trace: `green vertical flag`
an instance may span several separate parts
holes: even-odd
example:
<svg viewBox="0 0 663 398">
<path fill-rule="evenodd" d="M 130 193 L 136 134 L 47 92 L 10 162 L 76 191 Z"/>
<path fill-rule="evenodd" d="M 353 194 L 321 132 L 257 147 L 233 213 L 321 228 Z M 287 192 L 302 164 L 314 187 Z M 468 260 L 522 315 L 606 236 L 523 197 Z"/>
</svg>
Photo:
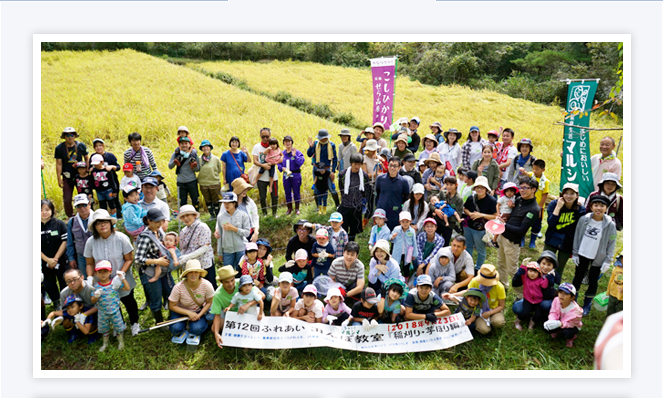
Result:
<svg viewBox="0 0 663 398">
<path fill-rule="evenodd" d="M 588 130 L 592 105 L 598 83 L 598 79 L 574 81 L 569 82 L 566 110 L 568 114 L 564 122 L 569 125 L 564 126 L 563 155 L 560 191 L 565 183 L 574 183 L 579 185 L 579 192 L 581 197 L 587 198 L 593 190 L 593 174 L 591 168 L 591 156 Z"/>
</svg>

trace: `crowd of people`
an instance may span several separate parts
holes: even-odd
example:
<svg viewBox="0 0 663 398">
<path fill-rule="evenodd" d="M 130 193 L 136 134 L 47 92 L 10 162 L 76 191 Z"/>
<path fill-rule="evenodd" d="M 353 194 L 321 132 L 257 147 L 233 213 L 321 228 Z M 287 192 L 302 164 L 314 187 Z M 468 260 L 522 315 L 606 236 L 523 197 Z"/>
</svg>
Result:
<svg viewBox="0 0 663 398">
<path fill-rule="evenodd" d="M 478 126 L 470 127 L 466 141 L 455 127 L 444 131 L 440 122 L 430 124 L 430 134 L 419 133 L 420 118 L 402 118 L 390 136 L 391 148 L 384 137 L 385 127 L 379 122 L 361 131 L 354 144 L 349 129 L 340 130 L 338 146 L 325 128 L 307 140 L 306 156 L 289 135 L 276 139 L 269 128 L 262 128 L 250 154 L 237 136 L 230 139 L 227 150 L 218 158 L 209 139 L 203 139 L 197 149 L 186 125 L 178 127 L 176 147 L 167 166 L 177 175 L 177 211 L 169 209 L 170 191 L 150 149 L 142 145 L 142 135 L 131 132 L 121 166 L 100 137 L 93 140 L 91 157 L 74 128 L 66 127 L 55 150 L 56 169 L 67 221 L 58 220 L 53 202 L 44 198 L 41 203 L 42 337 L 62 323 L 70 343 L 86 335 L 90 343 L 103 336 L 101 351 L 108 348 L 111 329 L 122 347 L 125 322 L 119 304 L 125 307 L 132 336 L 140 332 L 139 311 L 149 307 L 157 324 L 164 322 L 162 307 L 168 309 L 173 343 L 197 344 L 209 325 L 219 347 L 226 312 L 287 317 L 336 325 L 361 325 L 367 330 L 378 324 L 422 319 L 431 322 L 454 311 L 463 315 L 470 330 L 483 335 L 505 326 L 506 291 L 512 288 L 518 300 L 512 303 L 516 329 L 540 327 L 572 346 L 597 292 L 599 279 L 615 261 L 608 289 L 608 314 L 622 310 L 622 256 L 616 256 L 616 231 L 623 229 L 623 198 L 620 194 L 621 165 L 615 154 L 615 140 L 607 136 L 600 141 L 600 153 L 591 158 L 596 192 L 580 199 L 578 184 L 566 183 L 555 200 L 547 200 L 551 182 L 545 175 L 546 161 L 534 156 L 534 143 L 528 137 L 515 141 L 516 132 L 509 128 L 488 131 L 485 140 Z M 335 202 L 326 226 L 300 219 L 293 223 L 294 236 L 288 241 L 284 264 L 274 264 L 270 242 L 260 228 L 260 214 L 277 216 L 280 171 L 285 194 L 286 216 L 300 216 L 302 176 L 310 166 L 318 215 L 328 214 L 328 194 Z M 534 248 L 541 237 L 544 249 L 536 261 L 521 258 L 521 247 Z M 140 309 L 133 293 L 137 285 L 134 269 L 145 292 L 146 302 Z M 368 247 L 362 249 L 354 240 L 368 227 Z M 179 234 L 168 229 L 172 215 L 185 226 Z M 204 207 L 215 221 L 214 232 L 200 217 Z M 571 281 L 563 273 L 570 258 L 576 269 Z M 485 263 L 488 249 L 497 251 L 497 265 Z M 370 250 L 368 269 L 358 258 L 360 250 Z M 260 208 L 247 193 L 257 185 Z M 52 300 L 54 310 L 46 315 L 44 304 Z M 580 306 L 578 298 L 582 285 L 588 284 Z M 541 234 L 543 217 L 547 220 L 546 234 Z M 119 219 L 126 234 L 117 229 Z"/>
</svg>

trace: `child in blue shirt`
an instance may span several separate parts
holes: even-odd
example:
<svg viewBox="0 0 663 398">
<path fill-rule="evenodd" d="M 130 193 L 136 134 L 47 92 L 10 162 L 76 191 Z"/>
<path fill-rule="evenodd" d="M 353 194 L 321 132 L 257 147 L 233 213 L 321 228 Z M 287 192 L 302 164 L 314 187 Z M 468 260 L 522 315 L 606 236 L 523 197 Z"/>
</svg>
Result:
<svg viewBox="0 0 663 398">
<path fill-rule="evenodd" d="M 127 232 L 134 240 L 145 228 L 143 221 L 143 217 L 147 215 L 147 211 L 137 204 L 140 196 L 140 188 L 132 185 L 126 185 L 123 189 L 123 195 L 125 199 L 125 202 L 122 206 L 122 213 L 124 221 L 124 225 Z"/>
<path fill-rule="evenodd" d="M 317 230 L 316 235 L 316 243 L 313 244 L 311 251 L 311 256 L 315 259 L 313 264 L 314 278 L 320 275 L 327 275 L 332 261 L 335 256 L 335 251 L 333 247 L 329 242 L 328 234 L 327 230 L 322 228 Z"/>
<path fill-rule="evenodd" d="M 395 227 L 390 239 L 393 244 L 392 257 L 400 264 L 401 270 L 401 274 L 408 279 L 418 267 L 418 248 L 416 242 L 416 231 L 411 226 L 411 216 L 408 211 L 404 211 L 399 214 L 399 218 L 400 226 Z"/>
<path fill-rule="evenodd" d="M 387 217 L 386 216 L 386 212 L 382 209 L 376 209 L 374 213 L 373 217 L 375 224 L 372 228 L 369 239 L 369 248 L 372 252 L 374 246 L 378 240 L 384 239 L 385 240 L 390 240 L 390 236 L 391 232 L 389 228 L 386 224 Z"/>
</svg>

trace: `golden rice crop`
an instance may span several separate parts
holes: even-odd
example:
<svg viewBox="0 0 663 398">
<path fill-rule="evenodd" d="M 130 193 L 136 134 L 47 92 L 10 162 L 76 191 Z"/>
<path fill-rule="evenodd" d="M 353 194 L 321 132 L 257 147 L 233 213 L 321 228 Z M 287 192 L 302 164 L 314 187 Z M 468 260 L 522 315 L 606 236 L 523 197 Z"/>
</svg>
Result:
<svg viewBox="0 0 663 398">
<path fill-rule="evenodd" d="M 306 150 L 306 137 L 315 135 L 319 129 L 326 128 L 331 132 L 340 131 L 341 126 L 234 87 L 191 70 L 133 50 L 124 50 L 115 52 L 43 52 L 41 60 L 41 133 L 42 153 L 46 167 L 44 173 L 48 198 L 53 198 L 60 207 L 62 194 L 57 184 L 53 155 L 55 146 L 62 142 L 60 134 L 65 126 L 73 126 L 80 134 L 78 140 L 86 144 L 92 153 L 91 141 L 96 137 L 104 138 L 107 151 L 116 155 L 120 164 L 124 163 L 122 155 L 129 146 L 127 135 L 138 131 L 143 137 L 143 144 L 153 150 L 157 164 L 174 194 L 175 172 L 166 168 L 176 144 L 177 127 L 186 124 L 197 147 L 203 139 L 209 139 L 214 146 L 213 153 L 218 156 L 227 150 L 230 137 L 237 134 L 250 151 L 253 145 L 258 142 L 260 128 L 268 126 L 279 140 L 287 134 L 293 136 L 297 149 Z M 311 173 L 304 172 L 303 194 L 311 196 Z"/>
<path fill-rule="evenodd" d="M 556 121 L 562 121 L 561 107 L 543 105 L 484 90 L 474 90 L 459 86 L 436 86 L 425 85 L 402 76 L 396 79 L 395 118 L 418 116 L 421 120 L 420 135 L 428 133 L 430 123 L 439 120 L 445 129 L 456 128 L 463 133 L 462 143 L 466 140 L 470 126 L 479 126 L 485 139 L 488 130 L 509 127 L 516 131 L 516 140 L 526 137 L 532 139 L 535 147 L 534 155 L 547 161 L 546 174 L 553 181 L 552 192 L 557 191 L 560 175 L 563 127 L 552 125 Z M 211 72 L 225 72 L 245 81 L 252 88 L 274 94 L 281 91 L 309 100 L 316 104 L 327 104 L 334 112 L 349 112 L 368 126 L 372 120 L 372 82 L 370 69 L 347 68 L 306 62 L 274 61 L 267 63 L 219 61 L 198 63 L 188 65 Z M 619 140 L 622 131 L 592 131 L 590 140 L 592 153 L 598 153 L 598 140 L 607 134 Z M 612 120 L 592 118 L 590 127 L 619 127 Z M 621 150 L 618 158 L 623 160 Z"/>
</svg>

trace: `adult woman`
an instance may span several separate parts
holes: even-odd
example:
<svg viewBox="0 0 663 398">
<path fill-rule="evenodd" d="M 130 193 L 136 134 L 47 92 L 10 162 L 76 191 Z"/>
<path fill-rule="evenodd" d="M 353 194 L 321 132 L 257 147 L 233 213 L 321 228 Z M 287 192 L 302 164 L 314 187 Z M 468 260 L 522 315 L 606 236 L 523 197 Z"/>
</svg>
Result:
<svg viewBox="0 0 663 398">
<path fill-rule="evenodd" d="M 493 194 L 498 187 L 500 176 L 499 168 L 497 162 L 492 157 L 493 149 L 491 145 L 485 145 L 482 150 L 481 158 L 475 161 L 472 165 L 472 170 L 477 172 L 478 176 L 484 176 L 487 178 L 490 189 L 490 194 Z"/>
<path fill-rule="evenodd" d="M 454 128 L 450 128 L 449 130 L 444 132 L 445 142 L 438 145 L 437 150 L 441 158 L 446 164 L 447 160 L 455 171 L 461 164 L 461 148 L 458 142 L 463 134 Z"/>
<path fill-rule="evenodd" d="M 170 263 L 167 254 L 167 250 L 163 244 L 164 233 L 160 227 L 165 219 L 163 212 L 156 208 L 151 208 L 143 219 L 144 224 L 148 227 L 139 235 L 136 247 L 135 264 L 139 268 L 140 280 L 144 287 L 148 302 L 154 318 L 157 323 L 164 321 L 161 310 L 162 306 L 162 299 L 168 298 L 174 285 L 174 281 L 170 272 L 161 272 L 159 279 L 153 282 L 148 282 L 154 275 L 154 266 L 168 267 Z"/>
<path fill-rule="evenodd" d="M 53 203 L 47 199 L 42 199 L 41 204 L 41 271 L 44 277 L 43 285 L 46 291 L 58 310 L 60 299 L 60 291 L 66 287 L 63 275 L 67 268 L 67 258 L 65 254 L 67 238 L 67 226 L 63 221 L 53 217 L 55 211 Z"/>
<path fill-rule="evenodd" d="M 409 199 L 403 204 L 402 211 L 408 211 L 412 218 L 412 227 L 418 232 L 422 231 L 423 227 L 424 221 L 429 212 L 429 205 L 424 199 L 425 190 L 423 184 L 415 183 L 412 188 Z"/>
<path fill-rule="evenodd" d="M 435 152 L 438 145 L 438 143 L 434 135 L 430 134 L 428 134 L 423 138 L 424 150 L 420 153 L 419 160 L 420 161 L 429 157 L 431 153 Z"/>
<path fill-rule="evenodd" d="M 247 195 L 249 190 L 254 187 L 241 178 L 236 178 L 231 184 L 233 191 L 237 196 L 237 209 L 249 215 L 250 229 L 250 234 L 248 238 L 251 242 L 257 242 L 259 235 L 259 230 L 260 226 L 257 207 L 255 202 Z M 219 214 L 226 213 L 225 207 L 221 207 Z M 217 231 L 221 236 L 222 230 L 215 231 L 215 237 Z"/>
<path fill-rule="evenodd" d="M 527 138 L 523 138 L 518 142 L 517 147 L 519 154 L 513 159 L 506 172 L 506 178 L 508 182 L 513 182 L 518 184 L 520 178 L 528 175 L 526 174 L 532 171 L 533 163 L 536 159 L 531 153 L 533 152 L 533 145 L 531 140 Z"/>
<path fill-rule="evenodd" d="M 244 146 L 240 148 L 241 143 L 237 136 L 232 136 L 229 142 L 230 149 L 223 153 L 221 157 L 222 171 L 222 185 L 231 184 L 235 179 L 239 178 L 245 171 L 245 163 L 249 161 L 248 149 Z"/>
<path fill-rule="evenodd" d="M 197 345 L 200 341 L 200 336 L 207 328 L 207 314 L 212 304 L 215 290 L 207 278 L 208 272 L 202 268 L 201 263 L 195 259 L 191 259 L 186 262 L 186 266 L 181 276 L 183 280 L 174 286 L 168 298 L 170 313 L 170 319 L 175 319 L 186 315 L 190 320 L 172 324 L 169 328 L 173 336 L 172 342 L 181 344 L 186 340 L 188 344 Z M 185 326 L 188 322 L 188 333 Z"/>
<path fill-rule="evenodd" d="M 575 233 L 578 221 L 586 212 L 586 208 L 578 203 L 579 190 L 578 184 L 570 183 L 566 183 L 563 187 L 561 196 L 549 204 L 547 211 L 548 215 L 547 220 L 548 226 L 545 237 L 544 245 L 544 249 L 555 253 L 558 261 L 558 265 L 555 271 L 557 284 L 561 283 L 565 266 L 572 253 Z"/>
<path fill-rule="evenodd" d="M 158 169 L 152 152 L 150 149 L 141 145 L 142 139 L 141 134 L 135 132 L 128 135 L 128 140 L 131 146 L 131 147 L 124 152 L 124 163 L 132 163 L 134 172 L 142 181 L 153 171 Z"/>
<path fill-rule="evenodd" d="M 300 207 L 300 192 L 302 179 L 301 174 L 301 167 L 305 161 L 304 155 L 298 150 L 293 147 L 293 138 L 288 135 L 283 138 L 283 144 L 285 148 L 283 152 L 283 159 L 282 163 L 278 165 L 278 169 L 283 173 L 283 183 L 287 208 L 286 216 L 291 214 L 293 209 L 292 203 L 294 199 L 296 215 L 300 214 L 299 205 Z"/>
<path fill-rule="evenodd" d="M 131 327 L 132 335 L 136 335 L 140 329 L 138 311 L 138 306 L 134 297 L 134 288 L 136 284 L 131 268 L 133 260 L 133 247 L 129 238 L 125 234 L 114 231 L 116 220 L 110 216 L 106 210 L 100 209 L 92 214 L 89 225 L 93 235 L 86 241 L 84 252 L 88 278 L 87 283 L 92 286 L 95 264 L 102 260 L 107 260 L 112 264 L 111 279 L 120 271 L 124 272 L 126 280 L 130 287 L 130 291 L 118 290 L 119 296 L 128 314 Z"/>
<path fill-rule="evenodd" d="M 231 265 L 234 269 L 239 270 L 239 262 L 245 252 L 246 239 L 249 235 L 250 231 L 250 223 L 248 214 L 243 211 L 238 211 L 237 195 L 233 192 L 226 192 L 222 200 L 224 211 L 220 213 L 217 219 L 215 231 L 214 235 L 217 239 L 218 246 L 217 252 L 222 259 L 224 265 Z"/>
<path fill-rule="evenodd" d="M 196 258 L 207 272 L 205 277 L 216 290 L 216 274 L 214 266 L 213 251 L 211 244 L 211 231 L 209 227 L 199 219 L 200 213 L 198 213 L 192 205 L 185 205 L 180 208 L 177 219 L 185 224 L 180 234 L 180 248 L 182 255 L 180 262 L 185 263 L 189 260 Z"/>
<path fill-rule="evenodd" d="M 467 140 L 461 149 L 462 165 L 469 169 L 476 160 L 481 158 L 482 148 L 490 142 L 482 138 L 481 139 L 479 128 L 476 126 L 472 126 Z"/>
<path fill-rule="evenodd" d="M 220 180 L 221 166 L 221 162 L 219 158 L 211 153 L 214 147 L 209 140 L 204 139 L 199 147 L 203 154 L 200 157 L 201 166 L 198 175 L 198 181 L 202 195 L 211 218 L 215 218 L 218 212 L 219 194 L 221 187 Z"/>
<path fill-rule="evenodd" d="M 488 264 L 484 264 L 481 268 L 477 276 L 470 281 L 468 288 L 478 288 L 488 299 L 483 301 L 481 310 L 481 314 L 476 320 L 476 331 L 484 335 L 490 332 L 492 328 L 502 328 L 505 324 L 503 309 L 505 308 L 506 296 L 504 285 L 499 280 L 499 274 L 494 265 Z M 489 324 L 485 321 L 489 318 Z"/>
<path fill-rule="evenodd" d="M 477 178 L 473 189 L 475 193 L 468 198 L 465 203 L 463 212 L 468 218 L 468 226 L 464 227 L 464 235 L 467 240 L 467 251 L 471 256 L 475 246 L 477 251 L 477 262 L 474 269 L 480 269 L 486 257 L 486 249 L 485 244 L 482 239 L 485 233 L 485 222 L 494 219 L 498 216 L 496 208 L 496 199 L 487 193 L 491 190 L 486 177 L 481 176 Z"/>
</svg>

